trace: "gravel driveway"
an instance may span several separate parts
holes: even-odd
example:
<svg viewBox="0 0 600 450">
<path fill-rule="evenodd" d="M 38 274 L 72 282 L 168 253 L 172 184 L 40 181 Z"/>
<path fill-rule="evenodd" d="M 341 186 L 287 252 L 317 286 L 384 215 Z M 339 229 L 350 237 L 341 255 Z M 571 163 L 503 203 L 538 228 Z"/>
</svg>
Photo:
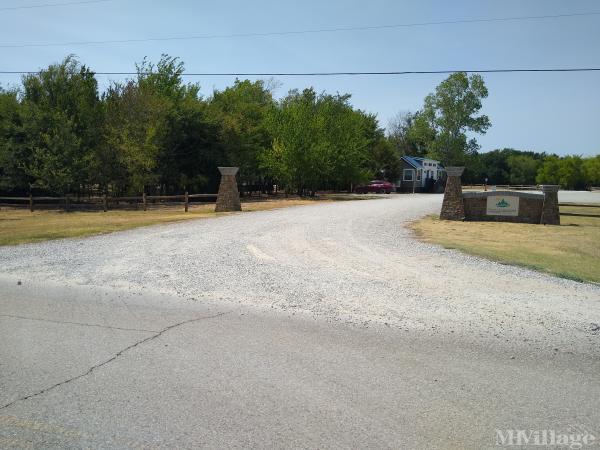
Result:
<svg viewBox="0 0 600 450">
<path fill-rule="evenodd" d="M 185 304 L 238 304 L 286 311 L 290 314 L 307 314 L 321 320 L 350 322 L 363 326 L 383 326 L 497 343 L 505 342 L 538 350 L 576 352 L 600 354 L 600 287 L 556 278 L 527 270 L 495 263 L 417 242 L 405 226 L 407 222 L 440 209 L 441 195 L 391 195 L 382 199 L 330 203 L 235 215 L 139 229 L 83 239 L 70 239 L 0 249 L 0 264 L 5 279 L 68 285 L 110 286 L 131 291 L 176 294 Z"/>
</svg>

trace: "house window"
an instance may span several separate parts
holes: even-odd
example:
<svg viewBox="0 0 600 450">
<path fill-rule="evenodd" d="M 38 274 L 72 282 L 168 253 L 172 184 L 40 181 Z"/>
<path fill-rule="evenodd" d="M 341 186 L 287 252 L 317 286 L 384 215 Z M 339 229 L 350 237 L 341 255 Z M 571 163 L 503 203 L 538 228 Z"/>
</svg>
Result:
<svg viewBox="0 0 600 450">
<path fill-rule="evenodd" d="M 417 181 L 420 181 L 421 179 L 421 170 L 418 170 L 417 173 Z"/>
<path fill-rule="evenodd" d="M 413 170 L 411 169 L 404 169 L 403 174 L 403 181 L 413 181 Z"/>
</svg>

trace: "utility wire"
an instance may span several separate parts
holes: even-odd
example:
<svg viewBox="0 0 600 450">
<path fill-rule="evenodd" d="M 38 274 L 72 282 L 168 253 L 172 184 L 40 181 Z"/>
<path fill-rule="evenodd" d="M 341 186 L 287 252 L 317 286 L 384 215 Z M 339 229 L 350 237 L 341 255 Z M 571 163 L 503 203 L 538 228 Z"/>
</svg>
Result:
<svg viewBox="0 0 600 450">
<path fill-rule="evenodd" d="M 435 74 L 470 73 L 538 73 L 561 72 L 600 72 L 600 68 L 593 68 L 524 68 L 466 70 L 443 70 L 421 71 L 393 71 L 329 72 L 225 72 L 183 73 L 180 75 L 189 77 L 204 76 L 246 76 L 251 77 L 274 76 L 350 76 L 387 76 Z M 94 72 L 95 75 L 112 75 L 116 76 L 135 75 L 151 75 L 155 73 L 151 72 Z M 24 75 L 41 73 L 38 71 L 0 71 L 0 74 L 19 74 Z"/>
<path fill-rule="evenodd" d="M 600 16 L 600 11 L 550 15 L 505 17 L 495 18 L 486 18 L 464 19 L 428 22 L 422 22 L 352 27 L 343 27 L 284 31 L 240 33 L 230 34 L 213 34 L 167 37 L 101 40 L 97 41 L 77 41 L 58 43 L 7 44 L 1 44 L 0 48 L 52 47 L 57 46 L 88 45 L 97 45 L 123 43 L 132 43 L 166 41 L 198 40 L 211 39 L 239 38 L 296 35 L 339 32 L 376 30 L 431 26 L 457 24 L 500 22 L 531 20 L 553 19 L 573 17 L 592 16 Z M 109 0 L 95 0 L 99 1 L 111 1 Z"/>
<path fill-rule="evenodd" d="M 114 0 L 84 0 L 80 1 L 76 1 L 57 3 L 51 3 L 32 5 L 25 6 L 5 7 L 0 8 L 0 11 L 6 11 L 28 9 L 33 9 L 51 7 L 62 6 L 81 5 L 99 3 L 108 2 Z"/>
</svg>

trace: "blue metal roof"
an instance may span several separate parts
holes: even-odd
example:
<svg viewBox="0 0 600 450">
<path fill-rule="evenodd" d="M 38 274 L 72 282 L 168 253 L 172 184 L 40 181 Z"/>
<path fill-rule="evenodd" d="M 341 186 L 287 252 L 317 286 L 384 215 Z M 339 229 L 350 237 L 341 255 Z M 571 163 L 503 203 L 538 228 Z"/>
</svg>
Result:
<svg viewBox="0 0 600 450">
<path fill-rule="evenodd" d="M 416 169 L 420 169 L 423 168 L 423 162 L 427 159 L 433 161 L 438 164 L 439 167 L 442 168 L 441 164 L 439 161 L 428 158 L 409 156 L 402 156 L 404 157 L 400 158 L 409 164 Z"/>
</svg>

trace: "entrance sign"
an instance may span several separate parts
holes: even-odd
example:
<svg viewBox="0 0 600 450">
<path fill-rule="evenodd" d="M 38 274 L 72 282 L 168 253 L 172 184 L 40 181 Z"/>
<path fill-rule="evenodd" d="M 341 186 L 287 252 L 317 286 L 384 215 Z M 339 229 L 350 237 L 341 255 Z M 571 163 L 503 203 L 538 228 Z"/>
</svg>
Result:
<svg viewBox="0 0 600 450">
<path fill-rule="evenodd" d="M 493 216 L 518 216 L 519 212 L 519 196 L 499 196 L 495 195 L 493 196 L 487 196 L 487 203 L 486 214 Z"/>
</svg>

